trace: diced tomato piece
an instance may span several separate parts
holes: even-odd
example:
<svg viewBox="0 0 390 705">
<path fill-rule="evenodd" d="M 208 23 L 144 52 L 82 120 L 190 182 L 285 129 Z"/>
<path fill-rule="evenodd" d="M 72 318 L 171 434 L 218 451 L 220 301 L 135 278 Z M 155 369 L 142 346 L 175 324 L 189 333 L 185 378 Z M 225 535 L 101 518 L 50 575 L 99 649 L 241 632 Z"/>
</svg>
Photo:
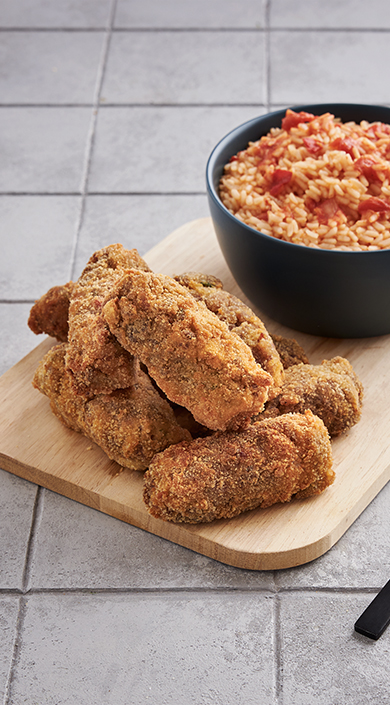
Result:
<svg viewBox="0 0 390 705">
<path fill-rule="evenodd" d="M 255 148 L 254 153 L 255 157 L 257 157 L 259 165 L 267 162 L 273 162 L 273 157 L 274 145 L 260 144 Z"/>
<path fill-rule="evenodd" d="M 354 157 L 354 148 L 358 146 L 357 142 L 351 138 L 347 137 L 343 138 L 339 137 L 334 140 L 331 144 L 331 148 L 338 150 L 343 151 L 347 153 Z"/>
<path fill-rule="evenodd" d="M 377 172 L 373 166 L 379 163 L 371 156 L 363 156 L 354 161 L 354 167 L 370 181 L 379 180 Z"/>
<path fill-rule="evenodd" d="M 367 130 L 367 135 L 371 137 L 377 138 L 382 134 L 389 134 L 390 132 L 390 125 L 380 122 L 376 122 L 372 123 L 368 131 Z"/>
<path fill-rule="evenodd" d="M 254 156 L 259 160 L 258 164 L 269 164 L 276 163 L 278 158 L 273 155 L 279 149 L 280 145 L 284 138 L 282 134 L 281 136 L 274 138 L 262 138 L 259 142 L 255 147 L 253 151 Z"/>
<path fill-rule="evenodd" d="M 312 137 L 303 137 L 303 142 L 305 146 L 309 153 L 315 155 L 320 153 L 323 149 L 323 144 L 314 138 Z"/>
<path fill-rule="evenodd" d="M 276 169 L 272 175 L 272 186 L 270 190 L 270 194 L 274 196 L 278 195 L 282 191 L 284 186 L 289 183 L 292 177 L 292 172 L 288 170 L 280 169 Z"/>
<path fill-rule="evenodd" d="M 335 216 L 338 210 L 339 210 L 339 206 L 335 198 L 329 198 L 331 199 L 326 199 L 314 208 L 314 211 L 317 216 L 320 223 L 326 223 Z"/>
<path fill-rule="evenodd" d="M 306 197 L 305 201 L 305 205 L 308 211 L 309 210 L 310 212 L 314 212 L 314 210 L 317 206 L 317 202 L 313 199 L 309 197 Z"/>
<path fill-rule="evenodd" d="M 309 122 L 316 117 L 312 114 L 302 111 L 298 113 L 289 109 L 288 109 L 285 116 L 282 121 L 282 129 L 288 131 L 293 127 L 295 127 L 300 123 L 304 123 Z"/>
<path fill-rule="evenodd" d="M 363 213 L 369 210 L 376 212 L 383 212 L 390 211 L 390 204 L 384 200 L 378 197 L 373 196 L 361 201 L 358 207 L 358 212 Z"/>
</svg>

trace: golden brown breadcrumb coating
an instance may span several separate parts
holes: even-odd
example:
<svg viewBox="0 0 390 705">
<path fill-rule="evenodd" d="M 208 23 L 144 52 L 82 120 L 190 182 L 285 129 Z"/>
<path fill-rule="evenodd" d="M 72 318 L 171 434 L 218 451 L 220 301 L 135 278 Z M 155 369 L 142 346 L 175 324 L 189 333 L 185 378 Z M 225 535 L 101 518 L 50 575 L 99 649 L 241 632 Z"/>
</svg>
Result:
<svg viewBox="0 0 390 705">
<path fill-rule="evenodd" d="M 169 402 L 172 408 L 176 419 L 179 425 L 184 428 L 188 429 L 191 434 L 192 438 L 203 437 L 209 435 L 214 432 L 205 426 L 197 422 L 189 410 L 172 402 Z"/>
<path fill-rule="evenodd" d="M 157 518 L 179 523 L 184 522 L 192 523 L 207 522 L 222 518 L 230 518 L 257 507 L 265 508 L 280 502 L 289 502 L 293 497 L 303 498 L 320 493 L 334 481 L 331 446 L 328 433 L 322 421 L 310 412 L 303 414 L 290 414 L 255 423 L 241 432 L 216 433 L 211 436 L 177 444 L 156 455 L 145 473 L 143 499 L 150 514 Z"/>
<path fill-rule="evenodd" d="M 303 412 L 308 409 L 322 419 L 332 437 L 339 435 L 357 423 L 360 419 L 363 399 L 363 387 L 349 361 L 342 357 L 338 356 L 329 360 L 324 360 L 320 365 L 300 364 L 289 367 L 285 372 L 285 381 L 276 397 L 267 403 L 264 411 L 259 418 L 272 417 L 291 412 Z"/>
<path fill-rule="evenodd" d="M 41 360 L 35 372 L 32 383 L 34 387 L 49 398 L 50 402 L 50 407 L 54 415 L 58 418 L 69 428 L 78 432 L 82 432 L 82 422 L 83 410 L 86 399 L 83 397 L 75 394 L 72 388 L 71 379 L 65 368 L 65 358 L 67 346 L 66 342 L 55 345 L 51 348 Z"/>
<path fill-rule="evenodd" d="M 69 309 L 69 329 L 68 338 L 69 344 L 66 360 L 67 369 L 72 373 L 75 389 L 80 393 L 88 393 L 92 396 L 99 393 L 105 393 L 118 388 L 127 388 L 133 381 L 133 357 L 122 348 L 110 331 L 101 315 L 103 303 L 111 288 L 122 276 L 128 268 L 150 269 L 135 249 L 127 250 L 120 244 L 114 244 L 93 253 L 74 288 Z"/>
<path fill-rule="evenodd" d="M 146 374 L 135 367 L 133 385 L 127 389 L 116 390 L 109 394 L 101 394 L 91 399 L 80 394 L 74 394 L 71 378 L 65 367 L 66 342 L 51 348 L 39 365 L 34 377 L 33 386 L 49 398 L 52 411 L 66 426 L 85 435 L 99 445 L 109 458 L 126 467 L 136 470 L 145 470 L 154 454 L 179 441 L 192 439 L 190 433 L 178 424 L 168 402 L 161 398 Z"/>
<path fill-rule="evenodd" d="M 223 283 L 216 277 L 196 272 L 188 272 L 175 276 L 175 280 L 187 288 L 194 297 L 203 301 L 209 309 L 228 325 L 229 329 L 240 337 L 251 349 L 256 362 L 274 378 L 274 385 L 278 386 L 282 383 L 284 376 L 282 363 L 273 341 L 264 324 L 246 304 L 236 297 L 223 289 Z"/>
<path fill-rule="evenodd" d="M 61 342 L 67 341 L 68 335 L 68 317 L 70 300 L 75 284 L 71 281 L 64 285 L 51 287 L 42 297 L 35 302 L 30 311 L 28 321 L 28 325 L 33 332 L 38 335 L 44 333 L 55 338 Z"/>
<path fill-rule="evenodd" d="M 261 411 L 273 381 L 271 376 L 256 363 L 248 346 L 199 301 L 195 300 L 188 291 L 171 277 L 133 269 L 121 279 L 112 291 L 103 309 L 103 314 L 110 329 L 121 345 L 146 365 L 149 374 L 170 400 L 188 409 L 199 423 L 213 430 L 223 430 L 240 427 L 249 423 L 251 416 Z"/>
<path fill-rule="evenodd" d="M 146 366 L 142 363 L 140 363 L 140 367 L 148 376 L 157 391 L 170 405 L 177 421 L 179 425 L 188 430 L 193 438 L 208 435 L 213 432 L 196 421 L 189 410 L 169 400 L 163 391 L 158 386 L 155 381 L 148 374 Z"/>
<path fill-rule="evenodd" d="M 284 370 L 291 366 L 302 363 L 308 364 L 309 361 L 304 350 L 295 339 L 286 338 L 282 336 L 274 334 L 270 334 L 276 349 L 280 357 Z"/>
</svg>

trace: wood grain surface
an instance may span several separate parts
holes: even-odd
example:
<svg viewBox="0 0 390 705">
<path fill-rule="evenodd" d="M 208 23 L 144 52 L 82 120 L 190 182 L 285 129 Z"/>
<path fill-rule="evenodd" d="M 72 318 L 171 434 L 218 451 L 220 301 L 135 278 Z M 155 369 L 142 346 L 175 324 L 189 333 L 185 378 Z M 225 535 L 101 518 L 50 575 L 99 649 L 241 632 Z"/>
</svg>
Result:
<svg viewBox="0 0 390 705">
<path fill-rule="evenodd" d="M 30 353 L 0 378 L 0 466 L 7 471 L 164 538 L 224 563 L 253 570 L 281 569 L 306 563 L 320 556 L 332 547 L 390 478 L 390 446 L 388 439 L 390 424 L 390 408 L 384 391 L 389 382 L 390 370 L 390 336 L 353 340 L 324 339 L 297 333 L 277 324 L 257 311 L 271 332 L 296 338 L 305 349 L 311 363 L 317 364 L 336 355 L 347 356 L 364 385 L 365 395 L 361 422 L 346 434 L 332 442 L 336 482 L 318 497 L 245 513 L 233 519 L 198 525 L 177 525 L 155 519 L 148 514 L 142 500 L 142 473 L 122 469 L 88 439 L 64 427 L 51 413 L 48 400 L 32 387 L 31 380 L 39 360 L 55 341 L 47 337 Z M 247 302 L 232 278 L 221 253 L 209 217 L 183 225 L 144 256 L 153 271 L 174 274 L 190 270 L 213 274 L 222 279 L 227 289 Z M 123 246 L 131 248 L 131 243 L 123 242 Z"/>
</svg>

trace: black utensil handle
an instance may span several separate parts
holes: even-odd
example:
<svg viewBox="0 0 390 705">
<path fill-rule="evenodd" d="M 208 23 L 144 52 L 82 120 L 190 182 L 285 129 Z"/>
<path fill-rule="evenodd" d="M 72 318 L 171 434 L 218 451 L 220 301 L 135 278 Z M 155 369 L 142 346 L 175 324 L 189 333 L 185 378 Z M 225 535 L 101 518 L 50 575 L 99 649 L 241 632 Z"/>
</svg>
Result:
<svg viewBox="0 0 390 705">
<path fill-rule="evenodd" d="M 381 636 L 390 622 L 390 579 L 361 615 L 355 624 L 355 631 L 369 638 L 376 640 Z"/>
</svg>

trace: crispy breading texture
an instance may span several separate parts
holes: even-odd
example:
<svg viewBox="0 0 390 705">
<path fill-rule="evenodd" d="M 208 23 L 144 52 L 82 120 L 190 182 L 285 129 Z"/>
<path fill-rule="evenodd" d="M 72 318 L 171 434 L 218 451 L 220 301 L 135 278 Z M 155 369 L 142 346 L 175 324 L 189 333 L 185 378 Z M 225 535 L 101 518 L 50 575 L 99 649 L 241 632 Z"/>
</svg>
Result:
<svg viewBox="0 0 390 705">
<path fill-rule="evenodd" d="M 65 368 L 65 357 L 68 343 L 64 342 L 53 346 L 40 361 L 34 375 L 32 383 L 34 388 L 38 389 L 41 393 L 48 397 L 50 401 L 50 407 L 54 415 L 61 420 L 64 425 L 73 430 L 78 432 L 82 432 L 82 420 L 86 398 L 74 394 L 71 383 L 71 379 Z"/>
<path fill-rule="evenodd" d="M 282 336 L 274 334 L 271 334 L 272 340 L 279 355 L 284 369 L 286 369 L 293 365 L 304 363 L 308 365 L 309 361 L 304 350 L 295 339 L 286 338 Z"/>
<path fill-rule="evenodd" d="M 122 276 L 127 269 L 138 268 L 148 271 L 150 269 L 135 249 L 125 250 L 121 244 L 114 244 L 93 253 L 74 288 L 69 309 L 69 329 L 68 338 L 69 344 L 66 360 L 67 369 L 72 373 L 75 390 L 80 393 L 88 393 L 92 396 L 99 393 L 106 393 L 118 388 L 126 388 L 131 384 L 133 376 L 133 357 L 120 346 L 110 331 L 101 315 L 103 302 L 113 286 Z"/>
<path fill-rule="evenodd" d="M 338 356 L 329 360 L 323 360 L 320 365 L 300 364 L 289 367 L 285 372 L 285 380 L 277 396 L 267 403 L 264 411 L 259 418 L 273 417 L 290 412 L 303 412 L 308 409 L 322 419 L 332 437 L 339 435 L 357 423 L 361 416 L 363 397 L 363 386 L 353 369 L 351 363 L 345 358 Z"/>
<path fill-rule="evenodd" d="M 28 322 L 29 328 L 37 335 L 44 333 L 55 338 L 62 343 L 68 340 L 68 317 L 70 300 L 75 284 L 71 281 L 63 285 L 55 286 L 51 288 L 41 297 L 35 302 L 30 311 Z"/>
<path fill-rule="evenodd" d="M 170 277 L 137 270 L 133 270 L 124 276 L 114 288 L 103 309 L 105 319 L 119 343 L 146 366 L 150 375 L 170 400 L 188 409 L 199 423 L 213 430 L 223 430 L 245 426 L 253 415 L 262 409 L 273 381 L 271 376 L 256 363 L 248 346 L 211 312 L 207 308 L 203 302 L 196 301 L 187 289 Z"/>
<path fill-rule="evenodd" d="M 127 389 L 116 390 L 109 394 L 101 394 L 91 399 L 85 396 L 74 394 L 71 378 L 65 367 L 66 342 L 52 347 L 38 366 L 32 385 L 49 398 L 52 411 L 66 426 L 85 435 L 99 445 L 109 458 L 123 466 L 136 470 L 145 470 L 154 454 L 174 443 L 191 438 L 190 433 L 178 424 L 168 402 L 161 398 L 147 375 L 138 368 L 134 368 L 134 376 L 133 385 Z"/>
<path fill-rule="evenodd" d="M 150 514 L 157 518 L 178 523 L 200 523 L 222 518 L 230 518 L 259 507 L 264 508 L 280 502 L 288 502 L 295 497 L 303 498 L 320 493 L 334 481 L 331 446 L 328 433 L 322 421 L 310 412 L 303 414 L 290 414 L 252 424 L 242 432 L 216 433 L 206 438 L 180 443 L 155 456 L 144 476 L 143 499 Z"/>
<path fill-rule="evenodd" d="M 179 425 L 184 428 L 188 429 L 191 434 L 192 438 L 202 437 L 209 435 L 214 432 L 205 426 L 197 422 L 189 410 L 172 402 L 170 402 L 176 419 Z"/>
<path fill-rule="evenodd" d="M 194 297 L 203 301 L 209 309 L 228 325 L 229 329 L 241 338 L 251 349 L 256 362 L 273 377 L 275 386 L 279 386 L 283 382 L 284 376 L 283 368 L 280 358 L 273 341 L 264 324 L 261 320 L 249 307 L 236 297 L 223 289 L 223 282 L 214 276 L 195 272 L 188 272 L 175 276 L 175 280 L 187 288 Z"/>
</svg>

